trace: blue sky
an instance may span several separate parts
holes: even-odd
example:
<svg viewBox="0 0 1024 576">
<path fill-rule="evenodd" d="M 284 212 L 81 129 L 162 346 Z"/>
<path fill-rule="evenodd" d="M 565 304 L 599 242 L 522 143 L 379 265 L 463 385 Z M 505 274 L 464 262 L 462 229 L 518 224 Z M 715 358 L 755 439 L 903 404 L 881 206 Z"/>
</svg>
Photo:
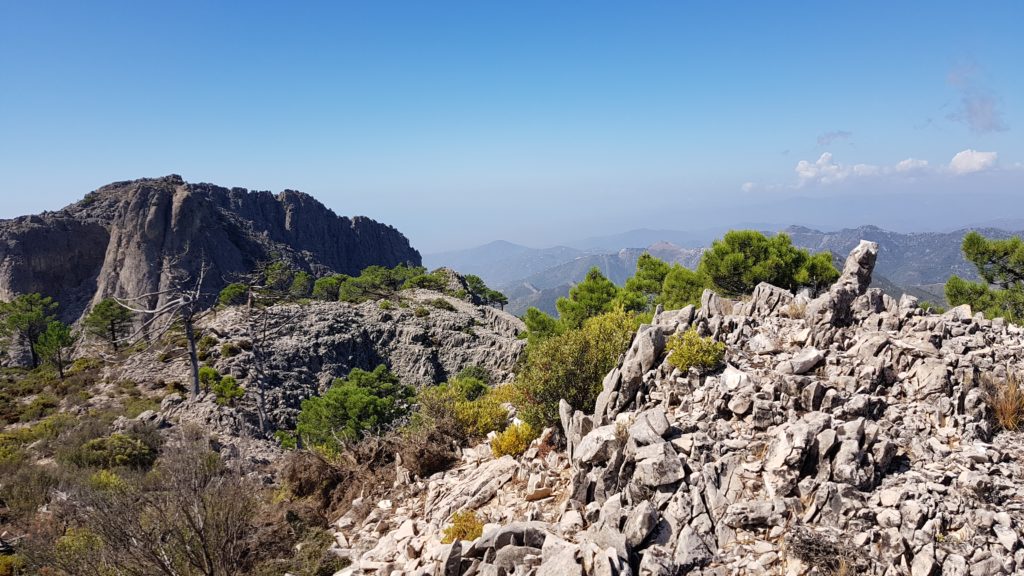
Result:
<svg viewBox="0 0 1024 576">
<path fill-rule="evenodd" d="M 0 218 L 59 208 L 110 181 L 177 173 L 191 181 L 278 191 L 287 188 L 309 191 L 341 215 L 364 214 L 399 227 L 424 251 L 464 247 L 499 238 L 537 246 L 637 227 L 686 229 L 747 222 L 833 226 L 867 223 L 923 230 L 1024 215 L 1024 111 L 1022 2 L 949 3 L 583 2 L 51 2 L 42 0 L 0 4 Z"/>
</svg>

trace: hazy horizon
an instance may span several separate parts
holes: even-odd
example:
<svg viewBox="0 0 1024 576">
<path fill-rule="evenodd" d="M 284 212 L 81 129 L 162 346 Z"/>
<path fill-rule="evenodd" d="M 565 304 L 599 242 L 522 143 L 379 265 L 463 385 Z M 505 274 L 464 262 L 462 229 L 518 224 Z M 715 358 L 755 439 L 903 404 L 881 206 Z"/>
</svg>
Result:
<svg viewBox="0 0 1024 576">
<path fill-rule="evenodd" d="M 1018 71 L 1024 6 L 1016 3 L 897 5 L 881 2 L 805 7 L 743 4 L 630 6 L 601 2 L 580 6 L 535 2 L 496 4 L 329 3 L 289 6 L 254 1 L 239 8 L 196 2 L 156 5 L 123 2 L 79 2 L 8 3 L 0 8 L 0 134 L 0 219 L 61 208 L 108 182 L 178 173 L 189 181 L 276 191 L 288 188 L 310 193 L 340 215 L 365 215 L 398 228 L 423 253 L 474 247 L 499 238 L 530 246 L 547 246 L 640 228 L 703 229 L 745 222 L 806 225 L 825 230 L 869 224 L 898 231 L 946 230 L 1024 214 L 1024 142 L 1014 133 L 1021 128 L 1024 81 Z"/>
</svg>

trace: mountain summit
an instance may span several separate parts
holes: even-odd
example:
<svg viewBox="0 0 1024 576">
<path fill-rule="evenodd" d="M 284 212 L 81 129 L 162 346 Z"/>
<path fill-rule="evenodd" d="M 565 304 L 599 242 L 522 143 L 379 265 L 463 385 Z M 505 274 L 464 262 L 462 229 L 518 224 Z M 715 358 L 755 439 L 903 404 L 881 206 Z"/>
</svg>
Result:
<svg viewBox="0 0 1024 576">
<path fill-rule="evenodd" d="M 78 318 L 91 304 L 107 297 L 146 294 L 166 289 L 172 274 L 194 275 L 206 264 L 205 288 L 213 292 L 265 262 L 284 259 L 296 267 L 320 274 L 332 272 L 354 274 L 371 265 L 421 264 L 420 255 L 397 229 L 364 217 L 340 217 L 308 194 L 290 190 L 276 193 L 185 182 L 180 176 L 172 175 L 160 178 L 118 182 L 99 188 L 78 202 L 59 211 L 0 221 L 0 300 L 19 294 L 37 292 L 53 297 L 62 303 L 61 315 L 69 321 Z"/>
</svg>

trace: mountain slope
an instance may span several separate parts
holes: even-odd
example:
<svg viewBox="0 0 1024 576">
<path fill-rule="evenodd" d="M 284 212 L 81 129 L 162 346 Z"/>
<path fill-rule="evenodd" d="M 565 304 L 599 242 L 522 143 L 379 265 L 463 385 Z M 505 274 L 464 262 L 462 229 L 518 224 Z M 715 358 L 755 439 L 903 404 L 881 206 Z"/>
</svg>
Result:
<svg viewBox="0 0 1024 576">
<path fill-rule="evenodd" d="M 67 320 L 75 320 L 94 302 L 106 297 L 145 294 L 167 289 L 174 275 L 196 276 L 205 263 L 208 268 L 204 287 L 213 294 L 236 277 L 250 271 L 260 263 L 283 259 L 300 268 L 317 273 L 333 272 L 355 274 L 368 265 L 420 264 L 420 255 L 399 231 L 364 217 L 341 218 L 310 196 L 290 189 L 277 195 L 209 184 L 191 184 L 174 175 L 165 177 L 113 183 L 88 194 L 85 199 L 60 211 L 0 221 L 0 300 L 24 293 L 39 292 L 61 301 L 61 315 Z"/>
</svg>

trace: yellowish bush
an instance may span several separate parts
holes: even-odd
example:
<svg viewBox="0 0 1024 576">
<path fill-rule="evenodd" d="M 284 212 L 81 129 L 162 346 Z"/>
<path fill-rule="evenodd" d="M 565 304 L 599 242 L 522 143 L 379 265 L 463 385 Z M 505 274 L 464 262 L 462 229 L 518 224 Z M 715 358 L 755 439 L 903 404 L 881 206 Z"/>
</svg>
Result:
<svg viewBox="0 0 1024 576">
<path fill-rule="evenodd" d="M 442 542 L 447 544 L 460 540 L 474 540 L 480 537 L 482 534 L 484 523 L 474 511 L 470 510 L 463 510 L 454 514 L 452 518 L 452 522 L 444 531 Z"/>
<path fill-rule="evenodd" d="M 1002 380 L 988 379 L 984 382 L 987 395 L 987 399 L 997 422 L 1002 429 L 1009 431 L 1016 431 L 1024 428 L 1024 392 L 1018 375 L 1012 373 Z"/>
<path fill-rule="evenodd" d="M 497 458 L 506 455 L 510 455 L 517 456 L 525 452 L 531 441 L 539 435 L 532 426 L 525 422 L 508 427 L 504 432 L 497 435 L 491 442 L 491 447 L 493 455 Z"/>
</svg>

